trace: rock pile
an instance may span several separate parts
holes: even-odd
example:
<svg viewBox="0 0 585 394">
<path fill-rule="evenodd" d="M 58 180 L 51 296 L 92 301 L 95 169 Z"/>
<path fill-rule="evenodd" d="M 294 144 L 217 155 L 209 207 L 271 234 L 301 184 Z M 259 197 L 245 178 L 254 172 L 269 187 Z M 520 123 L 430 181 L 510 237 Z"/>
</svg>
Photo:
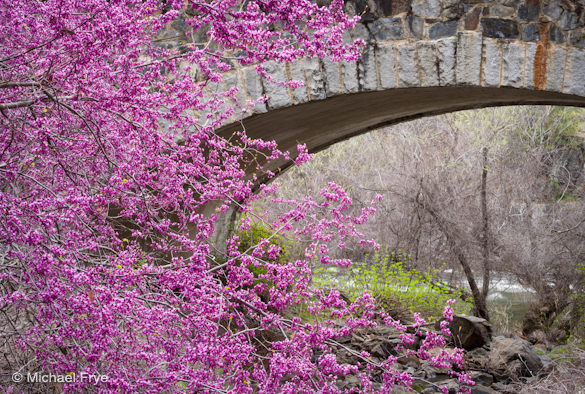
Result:
<svg viewBox="0 0 585 394">
<path fill-rule="evenodd" d="M 483 319 L 464 315 L 456 315 L 451 325 L 452 336 L 449 341 L 452 347 L 458 346 L 465 349 L 465 370 L 471 373 L 471 378 L 476 382 L 472 389 L 472 394 L 515 393 L 519 382 L 527 382 L 547 371 L 548 358 L 536 354 L 530 343 L 518 337 L 507 338 L 502 336 L 492 337 L 490 324 Z M 364 351 L 370 352 L 373 362 L 382 362 L 390 356 L 398 356 L 396 347 L 402 344 L 399 331 L 385 326 L 357 331 L 339 341 L 340 345 L 336 353 L 338 362 L 343 363 L 355 364 L 360 361 L 355 354 Z M 396 386 L 392 392 L 401 393 L 412 392 L 433 393 L 440 392 L 439 387 L 446 386 L 450 393 L 457 393 L 459 386 L 457 380 L 449 376 L 446 370 L 436 368 L 414 355 L 401 357 L 393 367 L 400 372 L 408 372 L 415 378 L 411 390 Z M 360 381 L 356 375 L 348 375 L 336 382 L 340 389 L 360 388 Z M 410 348 L 417 351 L 421 341 L 419 337 Z M 379 376 L 374 376 L 374 381 L 378 380 L 381 386 L 381 372 Z M 375 383 L 373 389 L 377 388 Z"/>
</svg>

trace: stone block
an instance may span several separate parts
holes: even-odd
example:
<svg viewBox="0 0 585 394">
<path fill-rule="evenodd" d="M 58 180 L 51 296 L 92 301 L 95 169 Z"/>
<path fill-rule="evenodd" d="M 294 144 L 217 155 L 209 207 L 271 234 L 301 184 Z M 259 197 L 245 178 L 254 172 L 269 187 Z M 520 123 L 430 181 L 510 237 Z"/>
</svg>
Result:
<svg viewBox="0 0 585 394">
<path fill-rule="evenodd" d="M 326 58 L 322 60 L 323 69 L 325 76 L 325 88 L 327 97 L 343 93 L 342 85 L 339 67 L 339 63 L 333 62 Z"/>
<path fill-rule="evenodd" d="M 430 39 L 435 39 L 452 36 L 456 35 L 458 27 L 458 21 L 454 21 L 440 22 L 433 25 L 429 29 L 428 34 Z"/>
<path fill-rule="evenodd" d="M 480 82 L 480 74 L 482 43 L 482 37 L 481 33 L 467 31 L 458 33 L 456 68 L 456 81 L 458 85 L 468 85 L 479 86 Z"/>
<path fill-rule="evenodd" d="M 380 84 L 382 89 L 386 89 L 395 88 L 396 86 L 395 60 L 394 53 L 394 46 L 380 46 L 378 49 L 377 56 L 378 68 L 380 79 Z"/>
<path fill-rule="evenodd" d="M 357 68 L 358 67 L 356 61 L 349 62 L 344 61 L 340 62 L 340 66 L 342 74 L 342 78 L 343 82 L 342 87 L 343 93 L 349 92 L 353 93 L 359 91 Z M 369 49 L 370 47 L 366 47 Z"/>
<path fill-rule="evenodd" d="M 417 50 L 420 68 L 420 76 L 421 80 L 420 85 L 421 87 L 434 86 L 439 86 L 439 77 L 437 53 L 436 42 L 424 42 L 417 42 Z"/>
<path fill-rule="evenodd" d="M 539 41 L 540 38 L 538 24 L 536 23 L 529 23 L 531 24 L 524 25 L 522 29 L 521 38 L 521 40 L 526 41 Z"/>
<path fill-rule="evenodd" d="M 417 39 L 422 39 L 424 31 L 424 20 L 419 17 L 407 16 L 405 20 L 405 24 L 407 29 L 412 36 Z"/>
<path fill-rule="evenodd" d="M 557 28 L 559 27 L 552 23 L 549 32 L 549 40 L 552 42 L 561 44 L 565 42 L 565 39 L 564 34 L 561 29 Z"/>
<path fill-rule="evenodd" d="M 397 46 L 399 85 L 401 87 L 414 87 L 419 85 L 419 78 L 415 46 L 411 43 L 405 43 Z"/>
<path fill-rule="evenodd" d="M 326 98 L 326 94 L 323 75 L 321 68 L 320 62 L 318 58 L 305 58 L 304 63 L 306 82 L 307 91 L 310 100 L 320 100 Z"/>
<path fill-rule="evenodd" d="M 490 16 L 499 17 L 505 17 L 503 18 L 513 17 L 516 10 L 512 7 L 496 4 L 491 6 L 490 5 L 489 12 Z"/>
<path fill-rule="evenodd" d="M 548 64 L 547 79 L 547 90 L 551 91 L 560 92 L 562 88 L 565 68 L 566 58 L 566 49 L 562 47 L 555 45 L 551 45 L 548 58 L 549 58 Z"/>
<path fill-rule="evenodd" d="M 563 10 L 562 14 L 558 21 L 559 27 L 563 30 L 572 30 L 580 27 L 579 15 L 577 13 L 566 10 Z"/>
<path fill-rule="evenodd" d="M 248 99 L 253 100 L 255 103 L 253 110 L 254 113 L 263 113 L 267 112 L 267 108 L 265 103 L 260 103 L 256 100 L 264 96 L 264 89 L 261 80 L 254 67 L 247 67 L 243 70 L 244 78 Z"/>
<path fill-rule="evenodd" d="M 537 49 L 537 44 L 533 43 L 526 43 L 526 61 L 525 66 L 526 64 L 524 83 L 524 87 L 530 89 L 534 89 L 535 87 L 534 78 L 535 68 L 535 57 Z"/>
<path fill-rule="evenodd" d="M 235 96 L 237 100 L 240 105 L 245 104 L 246 97 L 245 93 L 244 82 L 237 71 L 234 71 L 223 74 L 223 81 L 224 85 L 223 87 L 224 91 L 228 91 L 230 88 L 235 87 L 239 90 L 238 91 Z"/>
<path fill-rule="evenodd" d="M 441 8 L 440 0 L 413 0 L 411 4 L 413 14 L 424 18 L 437 18 L 440 16 Z"/>
<path fill-rule="evenodd" d="M 276 109 L 292 105 L 291 100 L 287 87 L 280 84 L 278 82 L 286 80 L 286 73 L 283 64 L 274 61 L 264 62 L 263 66 L 266 72 L 273 77 L 276 82 L 271 82 L 267 80 L 263 81 L 265 93 L 269 100 L 267 102 L 269 109 Z"/>
<path fill-rule="evenodd" d="M 521 43 L 514 42 L 504 44 L 503 55 L 503 71 L 502 86 L 518 87 L 522 87 L 523 79 L 523 66 L 525 49 Z"/>
<path fill-rule="evenodd" d="M 510 19 L 490 18 L 486 18 L 484 17 L 481 21 L 482 31 L 484 36 L 493 38 L 506 39 L 510 40 L 517 39 L 519 35 L 518 25 L 516 21 Z"/>
<path fill-rule="evenodd" d="M 488 87 L 498 87 L 500 84 L 500 79 L 502 58 L 501 47 L 497 39 L 484 39 L 484 54 L 483 77 L 484 84 Z"/>
<path fill-rule="evenodd" d="M 526 21 L 536 21 L 540 14 L 540 0 L 525 0 L 524 3 L 519 6 L 518 11 L 518 19 Z"/>
<path fill-rule="evenodd" d="M 352 41 L 356 39 L 361 39 L 370 44 L 375 42 L 375 40 L 371 35 L 369 31 L 363 23 L 357 23 L 354 29 L 350 30 L 350 36 L 352 40 Z"/>
<path fill-rule="evenodd" d="M 482 10 L 482 6 L 476 6 L 470 12 L 469 11 L 465 17 L 464 24 L 464 29 L 467 30 L 476 30 L 479 24 L 479 18 Z"/>
<path fill-rule="evenodd" d="M 463 15 L 464 11 L 464 6 L 460 0 L 441 0 L 442 10 L 440 15 L 442 20 L 454 20 L 459 19 Z"/>
<path fill-rule="evenodd" d="M 574 47 L 581 48 L 585 48 L 585 30 L 581 29 L 582 30 L 578 30 L 570 32 L 569 33 L 569 40 L 570 44 Z"/>
<path fill-rule="evenodd" d="M 304 68 L 302 59 L 298 59 L 293 62 L 287 64 L 291 81 L 292 80 L 305 82 L 305 86 L 297 88 L 291 88 L 292 94 L 293 104 L 298 104 L 303 103 L 308 101 L 308 90 L 306 85 Z"/>
<path fill-rule="evenodd" d="M 442 87 L 456 84 L 456 56 L 457 38 L 446 38 L 444 39 L 437 40 L 437 52 L 439 68 L 439 83 Z"/>
<path fill-rule="evenodd" d="M 574 95 L 585 96 L 585 52 L 584 50 L 572 48 L 567 57 L 568 62 L 564 79 L 563 92 Z"/>
<path fill-rule="evenodd" d="M 241 109 L 247 108 L 246 101 L 245 89 L 241 80 L 237 72 L 229 72 L 224 74 L 223 75 L 223 90 L 227 91 L 233 87 L 237 87 L 238 91 L 235 96 L 237 101 L 232 101 L 234 107 L 235 113 L 232 120 L 241 119 Z"/>
<path fill-rule="evenodd" d="M 549 0 L 543 3 L 543 13 L 547 16 L 554 20 L 558 20 L 561 16 L 563 12 L 563 7 L 562 9 L 560 0 Z"/>
<path fill-rule="evenodd" d="M 403 39 L 405 35 L 402 18 L 395 17 L 393 18 L 381 18 L 373 22 L 370 26 L 370 31 L 376 40 L 376 41 L 381 42 L 388 40 L 392 40 Z"/>
<path fill-rule="evenodd" d="M 376 55 L 374 47 L 367 47 L 364 51 L 360 59 L 358 64 L 359 78 L 359 85 L 361 90 L 368 91 L 372 91 L 377 89 L 378 85 L 378 78 L 376 66 Z"/>
</svg>

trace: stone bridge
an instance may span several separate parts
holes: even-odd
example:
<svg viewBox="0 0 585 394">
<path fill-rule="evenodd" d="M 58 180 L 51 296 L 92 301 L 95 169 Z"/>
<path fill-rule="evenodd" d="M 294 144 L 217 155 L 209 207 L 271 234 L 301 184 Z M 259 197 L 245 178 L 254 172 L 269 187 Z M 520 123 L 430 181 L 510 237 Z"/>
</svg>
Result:
<svg viewBox="0 0 585 394">
<path fill-rule="evenodd" d="M 265 68 L 276 80 L 292 79 L 305 81 L 305 87 L 294 89 L 271 83 L 259 77 L 253 67 L 239 68 L 225 74 L 224 86 L 209 86 L 209 89 L 227 89 L 236 85 L 239 89 L 239 102 L 267 95 L 267 103 L 257 103 L 251 114 L 243 119 L 234 119 L 220 131 L 230 135 L 243 124 L 251 137 L 276 141 L 282 150 L 295 151 L 298 142 L 306 143 L 311 152 L 319 151 L 334 143 L 379 127 L 419 117 L 466 109 L 500 105 L 543 104 L 585 106 L 585 0 L 352 0 L 345 3 L 347 12 L 361 14 L 362 22 L 350 33 L 348 38 L 361 38 L 367 42 L 360 60 L 353 63 L 335 63 L 325 60 L 305 58 L 290 64 L 265 63 Z M 185 22 L 175 21 L 160 40 L 175 40 L 184 36 Z M 287 167 L 290 163 L 273 163 L 271 170 L 276 172 Z"/>
<path fill-rule="evenodd" d="M 281 149 L 294 151 L 298 142 L 306 143 L 311 152 L 319 151 L 334 143 L 375 128 L 419 117 L 464 109 L 501 105 L 530 104 L 547 104 L 585 106 L 585 0 L 498 0 L 494 1 L 468 0 L 352 0 L 345 3 L 347 12 L 361 14 L 363 20 L 349 35 L 367 42 L 360 60 L 353 63 L 333 63 L 326 60 L 305 58 L 289 64 L 265 63 L 265 68 L 276 80 L 292 79 L 305 81 L 305 87 L 294 89 L 271 83 L 259 77 L 253 67 L 237 68 L 225 75 L 224 86 L 210 86 L 209 89 L 239 87 L 239 101 L 254 100 L 264 95 L 270 99 L 265 103 L 257 103 L 251 114 L 242 120 L 250 136 L 277 141 Z M 170 40 L 175 40 L 186 26 L 179 19 L 166 34 Z M 239 121 L 225 126 L 222 132 L 229 133 L 242 127 Z M 273 169 L 286 167 L 288 163 L 275 163 Z"/>
<path fill-rule="evenodd" d="M 349 13 L 362 15 L 362 22 L 347 34 L 347 39 L 362 38 L 367 43 L 360 61 L 335 63 L 317 58 L 305 58 L 289 64 L 265 63 L 264 68 L 277 80 L 291 79 L 304 81 L 305 87 L 294 89 L 269 82 L 258 76 L 253 66 L 239 67 L 225 74 L 222 86 L 210 83 L 206 89 L 224 91 L 234 86 L 239 88 L 238 99 L 241 103 L 264 96 L 268 97 L 267 103 L 258 103 L 244 119 L 234 119 L 220 131 L 230 135 L 243 124 L 251 137 L 277 141 L 280 149 L 294 152 L 298 143 L 306 143 L 310 152 L 319 151 L 334 143 L 380 127 L 419 117 L 464 109 L 503 105 L 542 104 L 585 106 L 585 0 L 345 0 L 345 9 Z M 189 27 L 180 18 L 169 25 L 157 40 L 160 46 L 185 46 L 194 44 L 186 41 L 185 33 Z M 195 42 L 206 41 L 203 31 L 192 37 Z M 289 163 L 274 163 L 272 170 L 286 168 Z"/>
</svg>

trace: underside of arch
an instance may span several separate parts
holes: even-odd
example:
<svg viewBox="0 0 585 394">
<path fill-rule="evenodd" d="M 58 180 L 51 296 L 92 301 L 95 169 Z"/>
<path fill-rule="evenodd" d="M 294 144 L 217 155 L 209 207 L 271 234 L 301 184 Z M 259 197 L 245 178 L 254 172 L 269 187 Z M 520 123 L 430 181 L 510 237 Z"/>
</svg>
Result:
<svg viewBox="0 0 585 394">
<path fill-rule="evenodd" d="M 552 92 L 500 87 L 500 88 L 468 87 L 433 87 L 392 89 L 381 91 L 347 94 L 272 111 L 245 119 L 242 124 L 236 123 L 226 126 L 220 130 L 221 134 L 230 135 L 244 126 L 250 137 L 277 141 L 280 150 L 295 152 L 297 144 L 304 143 L 313 154 L 333 144 L 378 128 L 426 116 L 436 115 L 460 110 L 505 105 L 540 105 L 585 106 L 585 97 Z M 281 162 L 273 162 L 269 167 L 274 172 L 282 171 L 292 163 Z"/>
</svg>

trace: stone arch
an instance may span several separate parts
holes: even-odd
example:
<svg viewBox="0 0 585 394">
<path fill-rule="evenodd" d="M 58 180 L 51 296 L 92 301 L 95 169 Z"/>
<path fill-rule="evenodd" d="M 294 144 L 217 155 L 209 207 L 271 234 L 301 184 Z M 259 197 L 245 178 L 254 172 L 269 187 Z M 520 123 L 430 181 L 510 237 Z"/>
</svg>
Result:
<svg viewBox="0 0 585 394">
<path fill-rule="evenodd" d="M 378 127 L 418 117 L 464 109 L 501 105 L 530 104 L 547 104 L 585 106 L 585 13 L 583 0 L 412 0 L 346 0 L 347 11 L 362 14 L 362 21 L 347 37 L 366 41 L 362 57 L 356 62 L 333 63 L 328 60 L 304 58 L 288 64 L 264 63 L 264 69 L 277 80 L 302 80 L 306 86 L 294 89 L 271 83 L 259 77 L 253 67 L 237 67 L 226 74 L 221 86 L 208 83 L 207 90 L 238 88 L 238 102 L 243 102 L 265 96 L 269 101 L 258 104 L 245 116 L 231 119 L 220 132 L 230 133 L 241 127 L 241 121 L 250 135 L 276 141 L 282 150 L 294 150 L 297 143 L 306 143 L 310 151 L 315 152 L 336 142 Z M 275 163 L 275 168 L 281 167 L 287 163 Z"/>
</svg>

